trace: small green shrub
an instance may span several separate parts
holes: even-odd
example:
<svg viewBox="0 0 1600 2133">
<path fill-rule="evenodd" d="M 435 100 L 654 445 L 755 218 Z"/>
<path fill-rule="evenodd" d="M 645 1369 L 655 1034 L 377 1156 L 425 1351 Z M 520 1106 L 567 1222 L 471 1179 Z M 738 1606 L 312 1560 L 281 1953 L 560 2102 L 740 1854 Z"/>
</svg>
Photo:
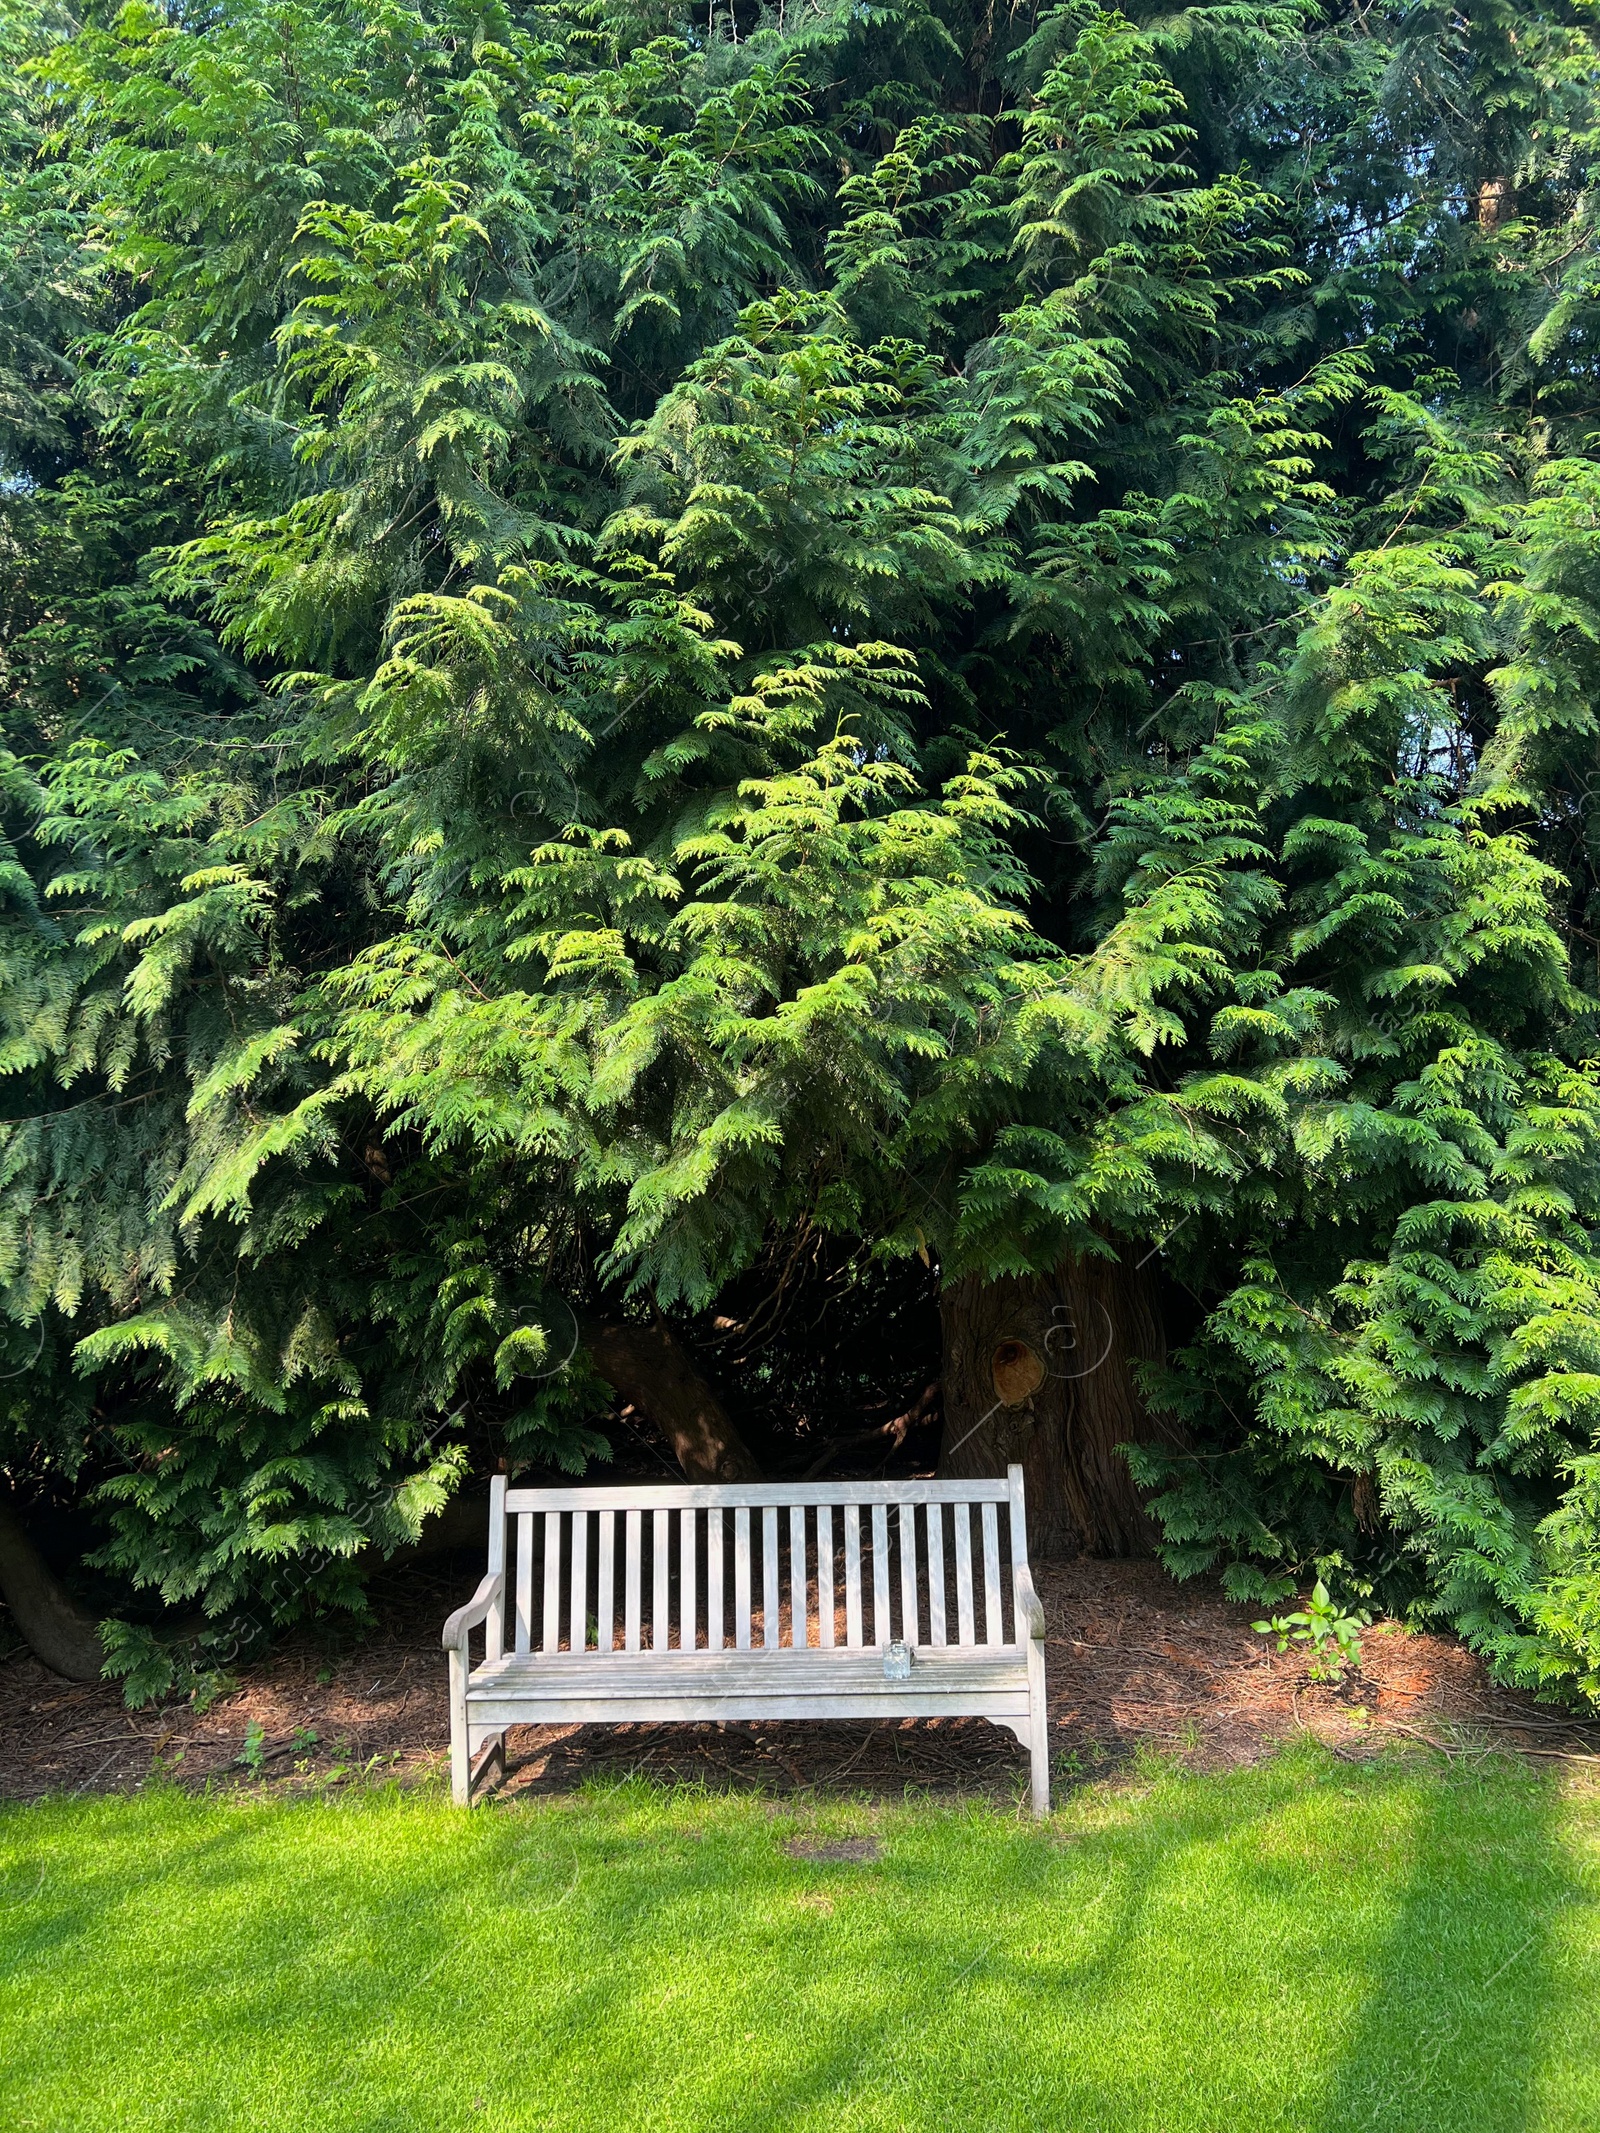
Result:
<svg viewBox="0 0 1600 2133">
<path fill-rule="evenodd" d="M 1336 1683 L 1342 1679 L 1347 1667 L 1359 1669 L 1361 1660 L 1360 1631 L 1371 1623 L 1368 1611 L 1345 1612 L 1332 1598 L 1320 1578 L 1305 1609 L 1255 1622 L 1252 1627 L 1258 1634 L 1276 1636 L 1278 1652 L 1287 1652 L 1291 1645 L 1310 1646 L 1309 1676 L 1314 1681 Z"/>
</svg>

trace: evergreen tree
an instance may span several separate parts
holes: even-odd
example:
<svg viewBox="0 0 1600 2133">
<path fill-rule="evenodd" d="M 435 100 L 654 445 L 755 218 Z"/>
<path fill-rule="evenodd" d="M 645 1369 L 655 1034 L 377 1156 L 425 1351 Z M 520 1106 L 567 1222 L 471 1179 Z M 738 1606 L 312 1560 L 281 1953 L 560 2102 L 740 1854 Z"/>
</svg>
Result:
<svg viewBox="0 0 1600 2133">
<path fill-rule="evenodd" d="M 1600 1695 L 1600 1080 L 1592 1061 L 1600 918 L 1595 836 L 1594 43 L 1586 13 L 1527 0 L 1479 13 L 1232 2 L 1146 18 L 1075 4 L 999 20 L 958 0 L 768 9 L 234 1 L 197 13 L 134 1 L 81 22 L 7 14 L 18 87 L 0 117 L 6 806 L 0 1244 L 10 1473 L 95 1506 L 114 1660 L 140 1694 L 173 1675 L 146 1601 L 200 1609 L 213 1655 L 311 1606 L 358 1606 L 366 1568 L 484 1461 L 582 1467 L 618 1394 L 655 1420 L 690 1473 L 740 1473 L 771 1453 L 709 1370 L 720 1321 L 737 1329 L 747 1387 L 776 1368 L 770 1331 L 805 1285 L 858 1326 L 938 1282 L 946 1469 L 1023 1460 L 1041 1540 L 1219 1569 L 1237 1594 L 1273 1598 L 1309 1572 L 1459 1627 L 1514 1680 Z"/>
</svg>

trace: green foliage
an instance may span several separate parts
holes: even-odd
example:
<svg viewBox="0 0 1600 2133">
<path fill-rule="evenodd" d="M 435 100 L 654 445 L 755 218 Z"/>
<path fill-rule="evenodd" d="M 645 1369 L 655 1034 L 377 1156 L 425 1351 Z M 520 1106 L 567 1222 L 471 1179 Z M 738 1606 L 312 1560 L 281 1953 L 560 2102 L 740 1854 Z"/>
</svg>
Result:
<svg viewBox="0 0 1600 2133">
<path fill-rule="evenodd" d="M 1311 1680 L 1338 1683 L 1347 1667 L 1359 1668 L 1361 1661 L 1360 1631 L 1371 1622 L 1366 1610 L 1346 1611 L 1332 1599 L 1324 1582 L 1319 1578 L 1305 1607 L 1252 1624 L 1257 1633 L 1275 1638 L 1278 1653 L 1286 1653 L 1293 1644 L 1308 1648 L 1310 1659 L 1308 1670 Z"/>
<path fill-rule="evenodd" d="M 259 1777 L 264 1771 L 266 1759 L 264 1729 L 259 1721 L 253 1719 L 247 1722 L 243 1743 L 237 1761 L 252 1777 Z"/>
<path fill-rule="evenodd" d="M 712 10 L 245 0 L 199 15 L 132 3 L 82 24 L 8 11 L 0 137 L 0 828 L 0 1462 L 92 1512 L 135 1692 L 211 1672 L 307 1608 L 361 1608 L 365 1577 L 474 1466 L 584 1465 L 604 1403 L 580 1361 L 582 1314 L 661 1309 L 692 1330 L 776 1264 L 842 1268 L 833 1309 L 864 1314 L 897 1264 L 984 1275 L 1158 1243 L 1178 1342 L 1153 1391 L 1183 1421 L 1184 1448 L 1137 1448 L 1172 1563 L 1274 1607 L 1321 1563 L 1342 1595 L 1451 1621 L 1509 1676 L 1552 1694 L 1600 1695 L 1600 1075 L 1594 1063 L 1600 956 L 1594 43 L 1588 19 L 1525 0 L 1465 16 L 1246 4 L 1149 17 L 1076 6 L 1002 24 L 971 8 Z M 178 1654 L 162 1608 L 200 1607 Z"/>
</svg>

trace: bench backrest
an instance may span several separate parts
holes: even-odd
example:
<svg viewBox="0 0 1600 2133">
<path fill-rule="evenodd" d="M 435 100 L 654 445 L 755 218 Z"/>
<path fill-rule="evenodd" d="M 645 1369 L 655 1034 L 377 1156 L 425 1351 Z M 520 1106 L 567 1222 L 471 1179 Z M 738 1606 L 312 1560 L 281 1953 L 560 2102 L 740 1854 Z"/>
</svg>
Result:
<svg viewBox="0 0 1600 2133">
<path fill-rule="evenodd" d="M 487 1626 L 491 1658 L 509 1641 L 517 1653 L 702 1652 L 911 1645 L 989 1648 L 1018 1643 L 1011 1571 L 1026 1560 L 1022 1472 L 1014 1465 L 1005 1479 L 522 1489 L 497 1476 L 491 1488 L 489 1571 L 504 1571 L 507 1605 Z"/>
</svg>

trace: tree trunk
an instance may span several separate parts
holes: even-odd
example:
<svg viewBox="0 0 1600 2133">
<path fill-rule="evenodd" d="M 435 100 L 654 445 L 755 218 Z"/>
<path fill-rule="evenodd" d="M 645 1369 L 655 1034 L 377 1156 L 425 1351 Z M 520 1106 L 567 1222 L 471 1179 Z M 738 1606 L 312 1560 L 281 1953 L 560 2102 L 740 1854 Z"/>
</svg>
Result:
<svg viewBox="0 0 1600 2133">
<path fill-rule="evenodd" d="M 1031 1545 L 1044 1554 L 1148 1555 L 1157 1536 L 1117 1445 L 1171 1435 L 1170 1428 L 1150 1418 L 1134 1377 L 1133 1364 L 1164 1359 L 1164 1344 L 1152 1278 L 1146 1270 L 1087 1255 L 1064 1260 L 1052 1273 L 984 1282 L 969 1275 L 942 1296 L 945 1423 L 939 1473 L 953 1478 L 1002 1474 L 1012 1461 L 1024 1468 Z"/>
<path fill-rule="evenodd" d="M 660 1319 L 651 1324 L 613 1322 L 584 1328 L 584 1343 L 596 1370 L 626 1402 L 640 1410 L 669 1438 L 686 1478 L 693 1482 L 759 1481 L 760 1470 L 715 1391 L 698 1370 L 669 1325 Z"/>
<path fill-rule="evenodd" d="M 97 1625 L 72 1599 L 49 1568 L 29 1535 L 8 1496 L 0 1491 L 0 1590 L 17 1628 L 37 1658 L 54 1671 L 74 1682 L 100 1680 L 105 1656 Z"/>
<path fill-rule="evenodd" d="M 1487 235 L 1493 235 L 1503 222 L 1511 218 L 1516 212 L 1516 197 L 1509 179 L 1505 177 L 1491 177 L 1482 181 L 1478 187 L 1474 205 L 1479 228 Z"/>
</svg>

